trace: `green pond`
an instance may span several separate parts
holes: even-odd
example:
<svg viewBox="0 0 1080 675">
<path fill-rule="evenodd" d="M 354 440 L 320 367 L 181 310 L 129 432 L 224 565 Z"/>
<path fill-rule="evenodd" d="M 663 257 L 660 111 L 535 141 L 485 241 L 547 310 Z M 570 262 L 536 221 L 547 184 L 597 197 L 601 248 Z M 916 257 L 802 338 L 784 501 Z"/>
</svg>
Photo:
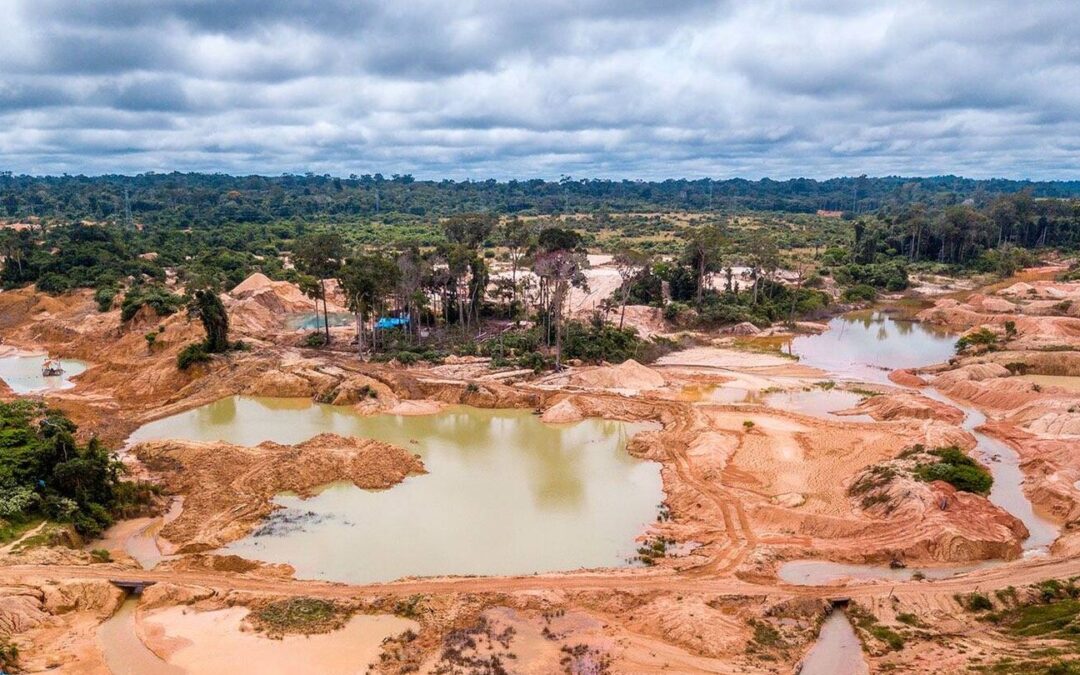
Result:
<svg viewBox="0 0 1080 675">
<path fill-rule="evenodd" d="M 590 420 L 568 425 L 546 425 L 528 411 L 453 407 L 431 416 L 356 415 L 350 408 L 321 405 L 302 399 L 233 397 L 146 425 L 133 434 L 131 441 L 172 438 L 254 445 L 266 440 L 295 444 L 323 432 L 377 439 L 399 445 L 421 456 L 428 472 L 383 491 L 361 490 L 349 484 L 331 484 L 310 499 L 281 494 L 276 501 L 285 508 L 274 513 L 253 535 L 227 546 L 223 551 L 259 560 L 292 564 L 300 577 L 364 583 L 416 575 L 515 574 L 626 565 L 638 546 L 635 540 L 655 519 L 663 496 L 659 464 L 630 457 L 624 446 L 634 434 L 653 425 Z"/>
</svg>

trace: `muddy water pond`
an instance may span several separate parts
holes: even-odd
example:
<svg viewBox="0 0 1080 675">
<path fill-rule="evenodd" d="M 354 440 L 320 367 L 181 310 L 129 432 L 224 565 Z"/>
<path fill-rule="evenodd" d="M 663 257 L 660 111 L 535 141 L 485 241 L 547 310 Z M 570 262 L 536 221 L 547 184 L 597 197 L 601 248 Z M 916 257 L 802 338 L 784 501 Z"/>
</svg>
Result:
<svg viewBox="0 0 1080 675">
<path fill-rule="evenodd" d="M 64 372 L 60 375 L 46 377 L 42 375 L 42 365 L 46 358 L 45 354 L 24 354 L 19 353 L 0 356 L 0 378 L 17 394 L 26 394 L 51 390 L 67 389 L 76 386 L 68 379 L 83 372 L 87 367 L 84 362 L 72 359 L 61 359 L 61 364 Z"/>
<path fill-rule="evenodd" d="M 107 666 L 113 675 L 182 675 L 185 671 L 162 660 L 142 642 L 137 633 L 135 617 L 138 601 L 137 596 L 129 596 L 113 616 L 98 628 L 97 639 Z"/>
<path fill-rule="evenodd" d="M 829 323 L 829 329 L 821 334 L 795 337 L 785 348 L 788 352 L 799 357 L 801 363 L 819 368 L 839 377 L 887 384 L 889 370 L 922 366 L 945 361 L 954 354 L 956 337 L 947 332 L 919 322 L 895 319 L 882 312 L 866 311 L 847 314 L 833 319 Z"/>
<path fill-rule="evenodd" d="M 853 408 L 863 401 L 863 396 L 854 392 L 837 389 L 814 388 L 808 390 L 775 392 L 764 395 L 764 404 L 773 408 L 790 411 L 821 418 L 869 422 L 874 420 L 869 415 L 863 414 L 840 416 L 834 413 Z"/>
<path fill-rule="evenodd" d="M 796 560 L 783 563 L 777 571 L 777 577 L 788 584 L 804 586 L 829 585 L 847 579 L 867 581 L 908 581 L 914 579 L 917 574 L 926 579 L 943 579 L 1003 564 L 999 561 L 987 561 L 966 565 L 927 567 L 893 568 L 887 565 L 837 563 L 823 560 Z"/>
<path fill-rule="evenodd" d="M 286 328 L 290 330 L 316 330 L 324 327 L 324 317 L 323 313 L 307 312 L 300 312 L 287 315 L 285 321 Z M 346 312 L 331 312 L 326 317 L 330 327 L 354 326 L 354 315 Z"/>
<path fill-rule="evenodd" d="M 385 491 L 365 491 L 348 484 L 332 484 L 310 499 L 281 494 L 276 501 L 282 507 L 252 535 L 228 546 L 225 551 L 251 558 L 294 565 L 298 576 L 360 583 L 389 580 L 411 575 L 478 574 L 513 574 L 625 565 L 637 547 L 635 540 L 655 518 L 663 495 L 658 463 L 634 459 L 624 449 L 631 435 L 652 425 L 589 420 L 569 425 L 546 425 L 528 411 L 454 407 L 430 416 L 357 415 L 350 409 L 312 403 L 308 400 L 233 397 L 147 425 L 132 435 L 132 441 L 168 438 L 255 444 L 265 440 L 295 444 L 323 432 L 372 438 L 400 445 L 420 455 L 428 472 Z"/>
</svg>

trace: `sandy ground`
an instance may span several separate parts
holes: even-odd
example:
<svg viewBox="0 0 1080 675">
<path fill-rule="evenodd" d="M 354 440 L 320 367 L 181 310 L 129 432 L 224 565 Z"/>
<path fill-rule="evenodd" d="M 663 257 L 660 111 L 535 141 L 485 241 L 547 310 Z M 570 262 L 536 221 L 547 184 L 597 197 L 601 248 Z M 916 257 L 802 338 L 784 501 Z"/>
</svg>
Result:
<svg viewBox="0 0 1080 675">
<path fill-rule="evenodd" d="M 141 620 L 148 647 L 164 660 L 188 673 L 224 674 L 235 672 L 240 663 L 245 672 L 288 675 L 309 672 L 348 675 L 365 672 L 368 665 L 377 661 L 384 638 L 420 628 L 416 622 L 390 615 L 354 615 L 341 630 L 325 634 L 288 636 L 272 639 L 253 632 L 242 625 L 249 610 L 242 606 L 201 612 L 183 607 L 170 607 L 149 613 Z"/>
<path fill-rule="evenodd" d="M 514 651 L 521 672 L 548 672 L 567 655 L 598 672 L 767 672 L 791 666 L 807 653 L 827 600 L 841 590 L 778 585 L 774 570 L 781 561 L 810 555 L 845 562 L 885 562 L 899 554 L 911 564 L 1016 557 L 1023 534 L 1010 516 L 979 496 L 956 493 L 942 483 L 898 482 L 881 505 L 865 508 L 846 489 L 867 468 L 890 461 L 912 444 L 973 446 L 954 408 L 895 386 L 853 409 L 877 421 L 827 419 L 763 406 L 764 391 L 809 389 L 828 374 L 772 354 L 742 351 L 725 343 L 672 353 L 656 364 L 581 368 L 540 379 L 518 374 L 512 383 L 490 379 L 486 363 L 466 360 L 434 368 L 359 364 L 351 354 L 300 350 L 281 337 L 276 315 L 296 299 L 292 289 L 257 279 L 226 301 L 237 334 L 255 347 L 185 374 L 173 367 L 176 352 L 200 332 L 181 317 L 136 319 L 144 324 L 121 329 L 115 312 L 99 314 L 87 293 L 50 298 L 27 291 L 0 292 L 0 320 L 10 343 L 92 361 L 74 389 L 47 395 L 82 425 L 116 443 L 139 424 L 233 394 L 295 396 L 322 400 L 368 412 L 428 414 L 447 404 L 531 408 L 558 422 L 591 416 L 658 423 L 659 429 L 638 435 L 628 450 L 661 463 L 667 514 L 648 534 L 672 539 L 687 554 L 662 557 L 654 567 L 501 578 L 424 579 L 363 587 L 290 580 L 284 570 L 197 553 L 244 532 L 262 517 L 273 494 L 284 489 L 308 489 L 345 476 L 386 488 L 416 468 L 402 449 L 360 444 L 341 455 L 342 442 L 246 449 L 222 444 L 153 443 L 133 450 L 145 473 L 185 496 L 184 510 L 162 530 L 183 554 L 149 571 L 129 559 L 103 564 L 55 549 L 0 554 L 0 633 L 14 635 L 32 666 L 79 662 L 87 673 L 102 661 L 93 639 L 94 628 L 120 605 L 109 578 L 147 579 L 162 584 L 145 621 L 149 628 L 159 616 L 162 633 L 145 636 L 176 665 L 204 669 L 258 637 L 240 630 L 245 604 L 282 593 L 371 602 L 389 611 L 398 598 L 424 597 L 418 639 L 408 644 L 382 645 L 382 631 L 367 627 L 348 641 L 325 636 L 324 652 L 371 648 L 371 658 L 393 651 L 387 669 L 408 663 L 433 669 L 448 645 L 473 629 L 484 657 Z M 1033 504 L 1062 523 L 1080 517 L 1080 462 L 1071 450 L 1080 435 L 1076 396 L 1069 389 L 1012 375 L 1004 364 L 1025 361 L 1040 376 L 1078 376 L 1068 352 L 1044 347 L 1080 343 L 1080 320 L 1038 303 L 1072 297 L 1079 287 L 1031 279 L 961 298 L 941 297 L 922 317 L 964 330 L 983 324 L 1002 332 L 1007 319 L 1019 329 L 1001 351 L 973 355 L 922 373 L 897 373 L 895 383 L 916 388 L 926 383 L 989 414 L 986 428 L 1018 449 Z M 841 593 L 873 609 L 882 621 L 895 623 L 898 611 L 909 610 L 942 631 L 966 630 L 956 648 L 913 638 L 902 663 L 919 673 L 962 663 L 962 653 L 991 653 L 1006 640 L 964 617 L 952 596 L 973 587 L 997 588 L 1080 574 L 1077 536 L 1069 529 L 1046 559 L 1017 561 L 958 579 L 846 586 Z M 767 621 L 783 635 L 779 643 L 747 650 L 757 621 Z M 149 522 L 123 523 L 106 539 L 106 548 L 122 549 Z M 141 333 L 160 322 L 167 326 L 161 346 L 148 353 Z M 874 667 L 898 660 L 871 637 L 868 643 Z M 209 612 L 186 608 L 198 598 L 217 598 Z M 498 639 L 510 626 L 515 636 L 507 648 Z M 296 641 L 295 650 L 303 652 L 314 637 Z"/>
</svg>

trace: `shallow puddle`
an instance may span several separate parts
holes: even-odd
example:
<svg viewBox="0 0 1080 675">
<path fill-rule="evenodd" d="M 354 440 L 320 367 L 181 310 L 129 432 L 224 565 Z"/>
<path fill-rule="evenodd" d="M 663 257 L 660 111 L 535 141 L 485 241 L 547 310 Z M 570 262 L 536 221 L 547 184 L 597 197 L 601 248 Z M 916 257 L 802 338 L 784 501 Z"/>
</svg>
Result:
<svg viewBox="0 0 1080 675">
<path fill-rule="evenodd" d="M 853 392 L 837 389 L 816 388 L 809 390 L 775 392 L 766 395 L 763 400 L 766 406 L 782 410 L 804 414 L 814 417 L 850 421 L 873 421 L 873 418 L 865 414 L 861 414 L 838 416 L 836 412 L 853 408 L 863 401 L 863 396 Z"/>
<path fill-rule="evenodd" d="M 804 658 L 797 672 L 801 675 L 861 675 L 869 672 L 858 636 L 843 612 L 839 610 L 832 610 L 822 625 L 818 640 Z"/>
<path fill-rule="evenodd" d="M 76 386 L 68 379 L 85 371 L 87 366 L 84 362 L 72 359 L 61 359 L 62 375 L 42 376 L 42 366 L 47 357 L 42 354 L 30 355 L 22 354 L 0 356 L 0 378 L 17 394 L 25 394 L 53 390 L 67 389 Z"/>
<path fill-rule="evenodd" d="M 828 585 L 844 579 L 875 581 L 910 581 L 918 574 L 927 579 L 942 579 L 1003 564 L 999 561 L 986 561 L 973 564 L 942 567 L 914 567 L 895 569 L 887 565 L 858 564 L 838 563 L 820 560 L 797 560 L 784 563 L 777 569 L 777 576 L 786 583 L 794 585 L 809 586 Z"/>
<path fill-rule="evenodd" d="M 945 361 L 955 353 L 956 337 L 946 332 L 918 322 L 895 319 L 881 312 L 866 311 L 848 314 L 831 319 L 828 330 L 820 334 L 794 337 L 785 348 L 789 353 L 799 356 L 800 363 L 819 368 L 840 377 L 887 384 L 889 370 L 922 366 Z"/>
<path fill-rule="evenodd" d="M 624 448 L 631 435 L 651 425 L 589 420 L 569 425 L 546 425 L 528 411 L 455 407 L 431 416 L 359 416 L 350 409 L 316 404 L 304 399 L 268 399 L 235 396 L 143 427 L 132 436 L 133 441 L 155 438 L 221 440 L 252 446 L 264 440 L 295 444 L 323 432 L 372 438 L 400 445 L 422 456 L 428 472 L 385 491 L 361 490 L 349 484 L 333 484 L 308 500 L 283 494 L 276 501 L 283 507 L 252 535 L 227 547 L 224 551 L 255 559 L 292 564 L 300 577 L 329 579 L 359 583 L 390 580 L 410 575 L 475 574 L 513 574 L 624 565 L 637 547 L 635 540 L 655 519 L 663 494 L 658 464 L 631 457 Z"/>
<path fill-rule="evenodd" d="M 1080 376 L 1037 375 L 1022 375 L 1017 378 L 1039 385 L 1041 387 L 1056 387 L 1075 392 L 1080 392 Z"/>
<path fill-rule="evenodd" d="M 378 662 L 383 639 L 408 631 L 418 631 L 417 622 L 391 615 L 354 615 L 342 628 L 328 633 L 287 635 L 280 639 L 272 639 L 260 634 L 244 630 L 243 622 L 248 612 L 243 606 L 209 611 L 198 611 L 181 606 L 155 611 L 143 617 L 147 630 L 161 635 L 161 643 L 172 645 L 169 661 L 187 673 L 257 673 L 261 675 L 305 673 L 318 673 L 322 675 L 348 675 L 370 672 L 369 665 Z"/>
</svg>

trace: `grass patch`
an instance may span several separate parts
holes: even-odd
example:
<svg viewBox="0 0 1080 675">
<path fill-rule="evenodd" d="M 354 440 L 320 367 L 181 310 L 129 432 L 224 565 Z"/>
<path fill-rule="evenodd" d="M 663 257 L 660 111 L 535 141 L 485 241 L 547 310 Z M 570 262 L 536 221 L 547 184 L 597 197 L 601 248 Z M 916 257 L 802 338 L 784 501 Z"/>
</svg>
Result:
<svg viewBox="0 0 1080 675">
<path fill-rule="evenodd" d="M 919 627 L 923 624 L 915 614 L 902 612 L 897 614 L 896 618 L 898 622 L 915 627 Z"/>
<path fill-rule="evenodd" d="M 852 619 L 856 628 L 864 634 L 869 636 L 885 645 L 891 651 L 901 651 L 905 645 L 905 639 L 903 635 L 889 627 L 880 624 L 872 613 L 856 605 L 848 607 L 847 614 Z"/>
<path fill-rule="evenodd" d="M 249 615 L 251 622 L 255 628 L 271 637 L 280 637 L 287 634 L 312 634 L 332 632 L 343 627 L 352 614 L 351 610 L 342 607 L 333 602 L 315 598 L 299 597 L 273 601 L 258 608 Z"/>
<path fill-rule="evenodd" d="M 35 527 L 44 522 L 44 518 L 40 517 L 28 517 L 15 523 L 0 519 L 0 544 L 5 544 L 14 541 Z"/>
</svg>

